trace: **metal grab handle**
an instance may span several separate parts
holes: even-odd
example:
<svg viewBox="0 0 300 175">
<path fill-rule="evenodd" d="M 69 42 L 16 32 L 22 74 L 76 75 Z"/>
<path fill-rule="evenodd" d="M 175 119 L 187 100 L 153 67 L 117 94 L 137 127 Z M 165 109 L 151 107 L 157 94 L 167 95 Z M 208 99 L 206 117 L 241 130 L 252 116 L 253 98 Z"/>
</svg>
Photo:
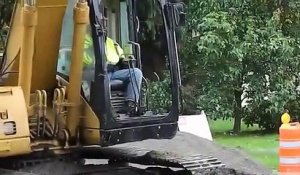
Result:
<svg viewBox="0 0 300 175">
<path fill-rule="evenodd" d="M 140 44 L 132 41 L 128 41 L 129 44 L 132 44 L 136 46 L 137 48 L 137 54 L 138 68 L 142 69 L 141 58 L 141 49 Z"/>
<path fill-rule="evenodd" d="M 136 31 L 139 32 L 140 28 L 140 22 L 138 16 L 136 16 L 137 23 L 137 27 Z"/>
</svg>

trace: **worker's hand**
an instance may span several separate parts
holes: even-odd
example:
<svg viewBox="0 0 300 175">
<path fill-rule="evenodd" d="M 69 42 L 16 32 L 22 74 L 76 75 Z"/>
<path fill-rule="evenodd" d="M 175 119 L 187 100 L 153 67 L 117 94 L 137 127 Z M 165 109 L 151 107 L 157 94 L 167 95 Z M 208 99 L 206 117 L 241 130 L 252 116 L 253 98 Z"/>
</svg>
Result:
<svg viewBox="0 0 300 175">
<path fill-rule="evenodd" d="M 121 60 L 124 62 L 135 61 L 136 60 L 134 56 L 133 55 L 129 55 L 125 57 Z"/>
<path fill-rule="evenodd" d="M 123 69 L 127 69 L 131 67 L 132 67 L 132 64 L 133 66 L 135 62 L 133 61 L 137 60 L 132 56 L 129 56 L 124 59 L 124 57 L 120 62 L 120 67 Z"/>
<path fill-rule="evenodd" d="M 128 62 L 136 60 L 134 55 L 133 52 L 133 45 L 129 43 L 128 43 L 124 45 L 123 48 L 124 51 L 121 57 L 122 57 L 122 61 L 124 62 Z"/>
</svg>

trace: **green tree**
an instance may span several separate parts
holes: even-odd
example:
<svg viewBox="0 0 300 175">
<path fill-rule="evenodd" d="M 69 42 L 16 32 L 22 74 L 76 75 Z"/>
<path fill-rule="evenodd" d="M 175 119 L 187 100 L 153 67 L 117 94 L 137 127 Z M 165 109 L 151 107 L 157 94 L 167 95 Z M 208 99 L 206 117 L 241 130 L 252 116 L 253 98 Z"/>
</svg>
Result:
<svg viewBox="0 0 300 175">
<path fill-rule="evenodd" d="M 7 26 L 9 25 L 11 16 L 12 15 L 14 0 L 1 0 L 0 3 L 0 51 L 1 51 L 3 46 L 6 39 L 7 32 Z"/>
<path fill-rule="evenodd" d="M 262 118 L 265 116 L 276 120 L 275 116 L 284 110 L 283 108 L 287 102 L 296 98 L 296 88 L 294 82 L 295 72 L 299 72 L 299 58 L 295 56 L 295 48 L 297 45 L 294 38 L 283 35 L 281 19 L 282 13 L 278 7 L 280 5 L 266 1 L 223 1 L 211 0 L 207 1 L 201 0 L 191 0 L 189 4 L 188 25 L 186 36 L 191 36 L 186 38 L 183 58 L 184 66 L 185 83 L 192 84 L 198 89 L 197 95 L 198 99 L 197 103 L 199 108 L 202 108 L 212 119 L 234 117 L 235 120 L 233 129 L 236 134 L 240 132 L 241 119 L 245 120 L 247 124 L 257 123 L 263 128 L 270 129 L 275 125 L 269 125 L 267 118 Z M 192 36 L 192 32 L 196 33 L 197 35 Z M 247 105 L 243 105 L 244 101 Z"/>
</svg>

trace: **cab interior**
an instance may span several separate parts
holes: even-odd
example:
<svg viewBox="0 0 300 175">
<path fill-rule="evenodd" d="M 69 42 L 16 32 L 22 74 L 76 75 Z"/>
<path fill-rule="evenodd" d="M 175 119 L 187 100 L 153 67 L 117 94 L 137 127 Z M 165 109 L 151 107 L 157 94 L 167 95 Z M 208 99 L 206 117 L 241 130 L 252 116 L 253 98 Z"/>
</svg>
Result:
<svg viewBox="0 0 300 175">
<path fill-rule="evenodd" d="M 103 12 L 105 19 L 107 36 L 115 40 L 124 50 L 124 47 L 129 47 L 132 49 L 133 59 L 127 62 L 129 68 L 137 67 L 141 69 L 143 73 L 143 77 L 142 88 L 140 94 L 140 98 L 135 117 L 158 117 L 167 116 L 169 111 L 167 110 L 158 112 L 154 112 L 153 101 L 152 99 L 159 90 L 158 88 L 155 89 L 156 84 L 170 77 L 169 63 L 164 24 L 164 20 L 162 14 L 162 9 L 160 8 L 159 1 L 153 0 L 138 1 L 132 1 L 134 4 L 127 4 L 128 1 L 118 0 L 105 0 L 101 2 L 103 6 Z M 68 75 L 69 70 L 72 42 L 73 25 L 72 16 L 72 8 L 75 2 L 69 2 L 65 15 L 63 23 L 58 63 L 57 70 L 59 74 Z M 132 117 L 121 113 L 125 106 L 125 92 L 127 84 L 119 80 L 110 81 L 110 102 L 115 115 L 117 113 L 116 120 L 125 120 Z M 82 93 L 86 100 L 90 101 L 90 94 L 91 84 L 94 80 L 95 68 L 83 69 L 82 82 Z M 172 97 L 171 91 L 168 96 L 170 102 L 169 106 L 171 109 Z M 92 31 L 90 28 L 92 24 L 88 27 L 87 34 Z M 134 7 L 134 11 L 129 7 Z M 133 16 L 131 19 L 130 15 L 131 13 Z"/>
</svg>

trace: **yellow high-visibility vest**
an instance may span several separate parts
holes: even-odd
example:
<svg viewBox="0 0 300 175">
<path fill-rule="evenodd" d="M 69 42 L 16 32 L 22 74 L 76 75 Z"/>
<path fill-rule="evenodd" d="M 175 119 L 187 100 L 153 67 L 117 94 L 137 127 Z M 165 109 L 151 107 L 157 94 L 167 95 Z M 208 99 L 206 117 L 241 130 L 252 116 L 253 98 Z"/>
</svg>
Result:
<svg viewBox="0 0 300 175">
<path fill-rule="evenodd" d="M 92 65 L 94 62 L 94 57 L 91 56 L 94 55 L 93 44 L 93 43 L 92 39 L 90 35 L 86 35 L 84 45 L 84 57 L 83 62 L 85 66 L 90 65 Z"/>
<path fill-rule="evenodd" d="M 124 58 L 124 53 L 123 49 L 119 46 L 120 45 L 111 39 L 112 38 L 107 37 L 105 47 L 105 52 L 108 64 L 116 65 L 119 62 L 120 58 Z M 84 46 L 85 50 L 84 55 L 84 59 L 83 61 L 86 66 L 89 65 L 94 64 L 95 59 L 94 56 L 93 45 L 93 41 L 90 35 L 86 35 L 85 40 Z"/>
</svg>

